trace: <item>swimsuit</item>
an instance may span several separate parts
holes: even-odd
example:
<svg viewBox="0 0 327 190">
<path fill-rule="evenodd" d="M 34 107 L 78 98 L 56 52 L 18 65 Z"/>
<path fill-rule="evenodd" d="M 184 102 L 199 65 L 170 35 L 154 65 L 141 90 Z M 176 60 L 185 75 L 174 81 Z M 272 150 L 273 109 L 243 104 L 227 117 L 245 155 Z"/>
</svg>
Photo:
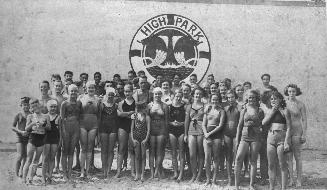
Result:
<svg viewBox="0 0 327 190">
<path fill-rule="evenodd" d="M 47 131 L 46 132 L 45 140 L 45 144 L 59 144 L 60 136 L 59 128 L 57 127 L 60 125 L 56 124 L 56 121 L 58 117 L 58 114 L 51 122 L 50 120 L 51 128 L 51 129 Z"/>
<path fill-rule="evenodd" d="M 225 107 L 226 115 L 226 120 L 225 124 L 224 133 L 225 135 L 232 138 L 236 137 L 237 130 L 237 126 L 239 121 L 240 113 L 237 107 L 237 105 L 235 106 L 229 106 Z"/>
<path fill-rule="evenodd" d="M 171 122 L 176 121 L 181 122 L 185 122 L 185 110 L 184 103 L 182 106 L 178 107 L 174 107 L 173 105 L 169 105 L 169 111 L 170 117 L 169 121 Z M 183 134 L 184 134 L 185 130 L 184 129 L 184 125 L 180 126 L 177 126 L 169 125 L 168 129 L 169 133 L 170 134 L 174 135 L 177 139 L 178 138 Z"/>
<path fill-rule="evenodd" d="M 129 118 L 124 117 L 120 117 L 119 120 L 119 128 L 124 130 L 129 134 L 131 131 L 131 119 Z M 122 110 L 124 112 L 136 111 L 135 110 L 135 101 L 130 105 L 127 104 L 125 99 L 124 101 L 123 99 Z"/>
<path fill-rule="evenodd" d="M 135 121 L 133 133 L 133 138 L 139 142 L 143 142 L 141 141 L 145 140 L 147 133 L 147 126 L 145 117 L 144 116 L 143 121 L 139 120 L 136 114 L 135 119 Z"/>
<path fill-rule="evenodd" d="M 189 115 L 190 113 L 190 122 L 191 120 L 189 127 L 188 135 L 203 135 L 202 124 L 204 113 L 204 103 L 202 107 L 198 109 L 194 109 L 191 104 L 191 109 Z"/>
<path fill-rule="evenodd" d="M 152 102 L 149 112 L 150 117 L 151 121 L 150 128 L 150 132 L 151 136 L 156 136 L 165 135 L 167 134 L 167 130 L 165 124 L 166 126 L 165 119 L 165 114 L 163 108 L 163 102 L 161 105 L 161 112 L 157 112 L 160 110 L 152 110 L 152 108 L 154 104 Z"/>
<path fill-rule="evenodd" d="M 285 141 L 286 135 L 286 128 L 285 130 L 286 124 L 286 118 L 282 115 L 280 111 L 279 110 L 275 112 L 275 113 L 271 119 L 271 123 L 274 123 L 285 124 L 285 126 L 283 130 L 269 130 L 267 141 L 267 144 L 269 144 L 277 148 L 279 145 L 283 145 Z"/>
<path fill-rule="evenodd" d="M 208 133 L 214 130 L 217 126 L 218 125 L 220 124 L 220 120 L 221 110 L 219 110 L 218 114 L 214 114 L 210 113 L 210 112 L 212 108 L 212 106 L 209 106 L 206 115 L 207 113 L 207 118 L 208 120 L 213 119 L 215 119 L 216 116 L 218 118 L 217 123 L 217 125 L 211 124 L 206 126 L 207 130 Z M 215 133 L 210 135 L 209 137 L 211 140 L 218 139 L 222 139 L 223 135 L 223 129 L 218 130 L 220 131 L 215 132 Z"/>
<path fill-rule="evenodd" d="M 17 126 L 18 129 L 22 131 L 25 131 L 26 123 L 26 119 L 23 115 L 22 113 L 18 113 L 15 117 L 14 119 L 13 126 Z M 24 136 L 19 133 L 16 133 L 16 143 L 18 143 L 27 144 L 28 142 L 29 136 Z"/>
<path fill-rule="evenodd" d="M 85 130 L 89 131 L 93 129 L 97 129 L 98 127 L 98 117 L 97 119 L 98 111 L 98 99 L 94 97 L 94 98 L 91 99 L 91 98 L 87 96 L 83 96 L 80 100 L 82 103 L 82 114 L 81 123 L 80 127 L 85 129 Z"/>
<path fill-rule="evenodd" d="M 29 141 L 27 141 L 36 147 L 40 147 L 44 145 L 45 134 L 38 134 L 37 131 L 32 131 L 32 132 L 29 137 Z M 47 122 L 46 119 L 42 125 L 42 127 L 45 127 L 47 124 Z"/>
<path fill-rule="evenodd" d="M 80 124 L 79 120 L 81 113 L 82 108 L 82 104 L 79 100 L 75 103 L 72 103 L 67 100 L 62 103 L 62 108 L 65 115 L 62 116 L 63 122 L 62 130 L 63 144 L 63 149 L 67 148 L 69 143 L 71 147 L 76 145 L 71 145 L 70 143 L 74 143 L 78 141 L 79 137 L 80 129 Z"/>
<path fill-rule="evenodd" d="M 99 132 L 102 133 L 117 133 L 118 129 L 117 122 L 118 117 L 117 112 L 117 105 L 115 104 L 110 107 L 102 103 L 100 106 L 100 121 Z"/>
<path fill-rule="evenodd" d="M 241 140 L 247 142 L 260 142 L 261 132 L 260 128 L 262 120 L 264 116 L 262 109 L 258 108 L 258 109 L 255 115 L 251 115 L 247 113 L 247 108 L 245 108 L 244 115 L 244 127 L 243 125 Z"/>
</svg>

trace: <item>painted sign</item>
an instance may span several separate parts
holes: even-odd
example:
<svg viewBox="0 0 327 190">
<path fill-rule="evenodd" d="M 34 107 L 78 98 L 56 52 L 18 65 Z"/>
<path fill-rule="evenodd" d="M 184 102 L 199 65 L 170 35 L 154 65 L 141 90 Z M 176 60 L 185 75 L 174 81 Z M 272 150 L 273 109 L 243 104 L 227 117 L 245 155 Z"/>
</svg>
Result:
<svg viewBox="0 0 327 190">
<path fill-rule="evenodd" d="M 162 14 L 148 20 L 140 27 L 134 36 L 131 43 L 129 55 L 131 65 L 135 72 L 142 70 L 145 71 L 146 75 L 151 82 L 155 79 L 157 75 L 161 74 L 165 79 L 172 80 L 177 73 L 182 79 L 188 83 L 190 75 L 197 74 L 199 80 L 203 78 L 209 68 L 211 57 L 210 45 L 206 36 L 200 27 L 193 21 L 183 16 L 172 14 Z"/>
</svg>

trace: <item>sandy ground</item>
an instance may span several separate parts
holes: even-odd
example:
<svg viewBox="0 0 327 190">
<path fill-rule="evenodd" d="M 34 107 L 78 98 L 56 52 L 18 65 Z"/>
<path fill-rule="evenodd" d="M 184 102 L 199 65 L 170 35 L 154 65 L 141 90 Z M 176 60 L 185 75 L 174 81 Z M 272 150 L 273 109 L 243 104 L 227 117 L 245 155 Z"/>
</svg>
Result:
<svg viewBox="0 0 327 190">
<path fill-rule="evenodd" d="M 0 189 L 8 190 L 15 189 L 37 189 L 35 190 L 44 189 L 113 189 L 117 190 L 126 189 L 183 189 L 187 190 L 200 189 L 222 189 L 226 190 L 235 188 L 226 185 L 227 183 L 226 175 L 219 175 L 219 185 L 204 186 L 204 182 L 200 183 L 194 183 L 190 184 L 186 182 L 190 179 L 190 174 L 186 174 L 184 181 L 181 182 L 181 184 L 167 178 L 172 175 L 171 161 L 169 151 L 167 151 L 164 163 L 166 178 L 159 181 L 157 180 L 149 180 L 149 171 L 147 167 L 146 181 L 142 183 L 141 181 L 134 182 L 130 175 L 130 170 L 124 171 L 123 175 L 124 177 L 117 179 L 112 178 L 115 172 L 116 166 L 116 161 L 115 159 L 113 168 L 114 170 L 110 176 L 111 178 L 107 180 L 102 179 L 101 173 L 96 173 L 87 181 L 82 181 L 78 178 L 79 174 L 78 172 L 73 172 L 74 180 L 70 183 L 65 183 L 62 178 L 62 174 L 54 174 L 54 184 L 43 186 L 41 184 L 41 169 L 38 169 L 37 174 L 32 185 L 25 185 L 15 176 L 13 168 L 15 156 L 15 144 L 1 144 L 0 145 Z M 327 189 L 327 152 L 325 151 L 304 150 L 303 155 L 304 183 L 303 187 L 297 189 Z M 97 150 L 94 164 L 101 169 L 100 154 Z M 243 189 L 248 189 L 249 178 L 244 178 L 241 184 Z M 268 186 L 263 186 L 257 185 L 258 190 L 268 189 Z"/>
</svg>

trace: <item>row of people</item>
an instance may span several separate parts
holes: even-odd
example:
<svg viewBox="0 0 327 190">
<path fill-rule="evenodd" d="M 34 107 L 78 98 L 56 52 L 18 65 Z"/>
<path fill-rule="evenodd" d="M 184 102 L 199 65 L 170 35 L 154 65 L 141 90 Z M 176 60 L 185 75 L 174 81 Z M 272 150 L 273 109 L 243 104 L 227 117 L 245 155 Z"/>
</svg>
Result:
<svg viewBox="0 0 327 190">
<path fill-rule="evenodd" d="M 28 134 L 30 139 L 27 148 L 27 161 L 24 166 L 23 177 L 25 181 L 30 164 L 33 160 L 32 176 L 43 150 L 43 167 L 42 172 L 44 179 L 51 180 L 51 175 L 54 165 L 54 158 L 60 138 L 62 138 L 62 167 L 65 178 L 69 179 L 71 175 L 74 151 L 76 145 L 79 140 L 82 148 L 81 160 L 81 177 L 88 176 L 94 143 L 98 130 L 101 141 L 101 157 L 104 176 L 108 175 L 112 165 L 114 145 L 118 142 L 117 172 L 116 177 L 120 176 L 123 162 L 128 149 L 131 160 L 131 171 L 136 180 L 144 180 L 145 154 L 146 148 L 149 143 L 149 164 L 151 172 L 151 177 L 160 177 L 162 174 L 165 144 L 168 136 L 172 149 L 174 179 L 182 180 L 185 160 L 185 152 L 188 152 L 190 166 L 192 173 L 191 181 L 200 180 L 203 165 L 206 169 L 207 183 L 210 183 L 212 159 L 214 164 L 213 183 L 216 179 L 219 165 L 224 158 L 223 144 L 227 151 L 226 155 L 229 184 L 232 184 L 233 142 L 236 138 L 235 183 L 238 188 L 240 172 L 245 156 L 249 151 L 251 169 L 250 184 L 253 188 L 256 171 L 256 163 L 258 154 L 267 141 L 267 148 L 269 165 L 269 178 L 273 189 L 274 171 L 274 165 L 278 154 L 282 168 L 282 187 L 286 188 L 285 175 L 285 158 L 280 155 L 281 150 L 288 151 L 291 144 L 297 162 L 300 162 L 300 146 L 305 140 L 306 129 L 305 112 L 305 105 L 295 98 L 301 92 L 296 85 L 289 85 L 284 92 L 289 97 L 286 108 L 283 96 L 270 86 L 263 83 L 265 89 L 261 95 L 255 90 L 247 90 L 247 96 L 243 96 L 244 86 L 239 84 L 232 90 L 227 90 L 231 86 L 222 81 L 218 86 L 213 81 L 209 86 L 205 84 L 203 89 L 195 85 L 184 84 L 172 93 L 169 81 L 161 82 L 161 88 L 154 86 L 151 93 L 145 76 L 140 76 L 138 80 L 139 89 L 134 90 L 135 86 L 129 83 L 125 86 L 119 81 L 116 87 L 123 85 L 123 94 L 110 86 L 106 87 L 106 95 L 100 99 L 96 94 L 96 83 L 90 81 L 85 84 L 86 93 L 78 97 L 79 89 L 75 84 L 68 85 L 66 101 L 61 91 L 62 81 L 54 81 L 54 92 L 52 98 L 57 99 L 53 102 L 48 94 L 49 84 L 45 81 L 40 84 L 42 96 L 40 101 L 34 99 L 30 100 L 31 112 L 29 114 L 27 97 L 22 102 L 23 111 L 14 122 L 14 130 L 18 135 L 18 152 L 23 152 Z M 301 184 L 301 168 L 300 163 L 297 168 L 298 174 L 298 184 Z M 16 173 L 18 174 L 21 159 L 17 159 Z M 263 82 L 270 75 L 266 74 L 262 78 Z M 180 155 L 178 168 L 177 149 Z M 24 119 L 27 115 L 26 124 L 24 127 Z M 49 110 L 48 115 L 41 114 L 45 112 Z M 54 140 L 47 141 L 48 136 Z M 49 143 L 43 147 L 44 142 Z"/>
</svg>

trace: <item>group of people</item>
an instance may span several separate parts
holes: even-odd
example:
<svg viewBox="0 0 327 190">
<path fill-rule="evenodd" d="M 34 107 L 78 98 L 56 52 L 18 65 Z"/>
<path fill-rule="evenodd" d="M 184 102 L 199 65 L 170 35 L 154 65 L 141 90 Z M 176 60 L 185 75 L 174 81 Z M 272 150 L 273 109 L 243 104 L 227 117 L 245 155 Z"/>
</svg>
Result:
<svg viewBox="0 0 327 190">
<path fill-rule="evenodd" d="M 199 84 L 196 75 L 192 74 L 189 81 L 182 81 L 180 76 L 176 75 L 170 80 L 159 74 L 153 84 L 149 83 L 144 71 L 137 72 L 129 71 L 127 80 L 122 80 L 119 74 L 114 75 L 113 80 L 102 82 L 100 72 L 94 73 L 94 80 L 88 80 L 88 73 L 82 73 L 78 82 L 73 82 L 73 72 L 67 70 L 62 81 L 60 74 L 52 74 L 50 84 L 47 80 L 39 83 L 41 95 L 39 99 L 26 97 L 21 98 L 21 111 L 15 116 L 12 130 L 17 134 L 17 156 L 15 169 L 16 175 L 22 178 L 25 183 L 30 183 L 35 174 L 42 154 L 42 179 L 45 184 L 52 182 L 52 172 L 59 171 L 60 161 L 64 179 L 71 180 L 74 156 L 76 151 L 76 165 L 81 167 L 81 178 L 89 177 L 94 158 L 94 149 L 96 138 L 100 139 L 102 170 L 104 178 L 108 178 L 113 163 L 114 151 L 117 144 L 117 170 L 115 177 L 120 177 L 129 157 L 133 179 L 144 181 L 146 161 L 148 159 L 151 178 L 164 178 L 163 162 L 166 148 L 168 143 L 171 150 L 172 160 L 173 180 L 182 181 L 184 176 L 184 169 L 187 165 L 192 175 L 190 182 L 200 181 L 204 170 L 207 184 L 217 183 L 218 174 L 226 168 L 229 186 L 235 178 L 236 190 L 239 186 L 243 167 L 245 173 L 250 172 L 250 188 L 255 189 L 258 155 L 260 155 L 260 174 L 263 181 L 269 179 L 270 189 L 274 189 L 276 176 L 280 176 L 282 190 L 293 183 L 293 157 L 295 158 L 297 174 L 296 185 L 301 187 L 302 179 L 301 146 L 306 140 L 307 123 L 305 105 L 296 98 L 302 93 L 296 84 L 288 84 L 281 93 L 270 84 L 270 74 L 262 74 L 262 86 L 254 89 L 249 81 L 233 86 L 229 78 L 217 82 L 211 73 L 203 83 Z M 149 158 L 145 156 L 149 148 Z"/>
</svg>

